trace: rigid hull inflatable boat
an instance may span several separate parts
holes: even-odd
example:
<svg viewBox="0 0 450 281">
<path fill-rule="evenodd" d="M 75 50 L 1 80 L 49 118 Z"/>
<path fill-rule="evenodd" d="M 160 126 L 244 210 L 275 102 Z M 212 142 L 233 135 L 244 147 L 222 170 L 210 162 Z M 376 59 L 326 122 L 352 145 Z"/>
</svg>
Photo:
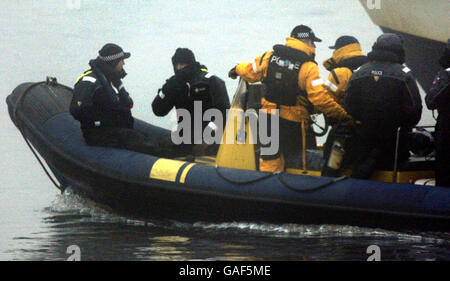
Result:
<svg viewBox="0 0 450 281">
<path fill-rule="evenodd" d="M 433 171 L 397 171 L 396 182 L 321 177 L 319 171 L 292 170 L 285 173 L 274 174 L 257 171 L 253 165 L 245 166 L 249 157 L 243 160 L 244 164 L 236 162 L 237 156 L 225 151 L 234 144 L 222 145 L 217 157 L 201 157 L 192 162 L 175 159 L 160 158 L 135 152 L 118 149 L 88 146 L 84 142 L 79 124 L 69 113 L 69 106 L 72 96 L 72 89 L 57 83 L 55 78 L 42 82 L 21 84 L 6 98 L 11 118 L 36 156 L 40 154 L 57 179 L 52 181 L 61 189 L 70 186 L 77 191 L 121 214 L 145 219 L 152 218 L 162 218 L 192 221 L 242 221 L 313 224 L 334 224 L 364 226 L 406 230 L 410 229 L 448 231 L 450 224 L 450 189 L 436 186 L 422 186 L 406 183 L 414 174 L 429 173 Z M 135 128 L 159 142 L 171 134 L 168 130 L 151 125 L 136 119 Z M 228 155 L 229 159 L 219 159 L 220 153 Z M 236 94 L 233 100 L 233 109 L 238 98 Z M 244 144 L 235 144 L 243 146 L 249 145 L 247 140 Z"/>
</svg>

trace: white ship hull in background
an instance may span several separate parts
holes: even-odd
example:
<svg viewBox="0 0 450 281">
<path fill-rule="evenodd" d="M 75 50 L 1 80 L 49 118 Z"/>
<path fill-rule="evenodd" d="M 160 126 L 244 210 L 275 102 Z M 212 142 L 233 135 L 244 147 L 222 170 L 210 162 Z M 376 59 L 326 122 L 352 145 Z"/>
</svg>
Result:
<svg viewBox="0 0 450 281">
<path fill-rule="evenodd" d="M 431 1 L 417 0 L 360 0 L 361 3 L 373 22 L 381 28 L 384 33 L 395 33 L 403 36 L 406 53 L 406 63 L 413 73 L 424 90 L 428 91 L 434 78 L 440 68 L 438 61 L 444 49 L 448 38 L 450 38 L 450 23 L 449 19 L 450 9 L 450 2 L 447 0 L 435 0 Z"/>
</svg>

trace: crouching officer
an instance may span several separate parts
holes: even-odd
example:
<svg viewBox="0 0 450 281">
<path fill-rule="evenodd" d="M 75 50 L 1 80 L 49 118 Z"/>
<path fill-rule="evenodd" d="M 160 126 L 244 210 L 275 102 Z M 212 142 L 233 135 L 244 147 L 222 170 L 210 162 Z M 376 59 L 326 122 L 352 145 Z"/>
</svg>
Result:
<svg viewBox="0 0 450 281">
<path fill-rule="evenodd" d="M 316 111 L 321 112 L 338 120 L 351 120 L 351 118 L 342 107 L 326 94 L 317 64 L 314 60 L 315 54 L 315 42 L 321 42 L 310 28 L 304 25 L 299 25 L 294 28 L 284 45 L 279 44 L 274 46 L 272 50 L 257 57 L 253 63 L 241 63 L 229 71 L 229 78 L 241 77 L 246 81 L 252 83 L 260 81 L 267 86 L 267 92 L 261 100 L 261 111 L 267 114 L 269 122 L 276 109 L 279 109 L 279 151 L 273 155 L 260 155 L 260 171 L 274 172 L 283 171 L 287 168 L 299 168 L 301 160 L 303 169 L 306 169 L 306 155 L 302 154 L 306 147 L 306 143 L 309 115 Z M 267 128 L 271 127 L 270 123 Z"/>
<path fill-rule="evenodd" d="M 367 58 L 362 51 L 359 41 L 353 36 L 346 35 L 338 37 L 334 45 L 328 48 L 334 49 L 332 56 L 323 62 L 323 66 L 330 72 L 327 81 L 325 81 L 324 86 L 328 93 L 339 105 L 344 106 L 344 100 L 345 90 L 350 79 L 354 71 L 367 62 Z M 326 122 L 332 126 L 324 147 L 324 153 L 325 165 L 322 171 L 322 175 L 329 176 L 339 176 L 343 168 L 340 160 L 330 159 L 330 155 L 333 145 L 344 146 L 348 136 L 352 134 L 353 127 L 344 126 L 334 119 L 326 118 Z"/>
<path fill-rule="evenodd" d="M 179 144 L 173 144 L 172 139 L 168 139 L 160 144 L 164 149 L 171 152 L 175 156 L 196 155 L 194 156 L 209 155 L 216 155 L 220 144 L 215 144 L 207 145 L 203 139 L 203 131 L 208 127 L 216 134 L 222 135 L 226 119 L 226 112 L 230 107 L 230 102 L 224 81 L 218 77 L 209 73 L 207 68 L 196 61 L 194 54 L 190 49 L 184 48 L 177 48 L 172 58 L 172 63 L 175 75 L 169 78 L 159 91 L 152 103 L 152 107 L 153 111 L 156 116 L 165 116 L 175 107 L 178 115 L 179 110 L 187 110 L 190 116 L 190 132 L 183 131 L 180 127 L 183 117 L 178 116 L 178 132 L 183 134 L 190 134 L 189 141 Z M 220 111 L 222 117 L 222 121 L 217 120 L 209 121 L 201 121 L 201 127 L 197 128 L 195 122 L 195 109 L 197 109 L 197 115 L 201 114 L 201 119 L 207 109 L 216 109 Z M 201 101 L 201 107 L 195 108 L 195 104 L 199 105 Z"/>
<path fill-rule="evenodd" d="M 375 169 L 392 169 L 395 157 L 396 148 L 397 131 L 400 127 L 400 141 L 398 155 L 398 162 L 406 161 L 409 157 L 407 141 L 407 134 L 421 119 L 422 104 L 417 85 L 409 69 L 404 65 L 405 55 L 402 39 L 398 35 L 388 33 L 379 36 L 368 55 L 369 62 L 361 66 L 351 77 L 346 92 L 344 101 L 347 112 L 362 123 L 355 127 L 354 134 L 348 142 L 350 146 L 346 146 L 346 159 L 351 159 L 353 164 L 352 177 L 359 178 L 369 178 Z"/>
<path fill-rule="evenodd" d="M 450 187 L 450 175 L 449 171 L 450 155 L 450 73 L 450 39 L 449 39 L 446 47 L 439 61 L 440 65 L 444 68 L 437 75 L 425 99 L 428 109 L 432 110 L 437 109 L 438 111 L 438 116 L 435 128 L 436 160 L 436 185 Z"/>
<path fill-rule="evenodd" d="M 84 138 L 88 145 L 97 146 L 102 146 L 126 149 L 148 154 L 156 155 L 158 150 L 154 142 L 148 137 L 133 128 L 134 120 L 132 116 L 131 109 L 133 106 L 133 101 L 124 87 L 121 80 L 127 75 L 123 67 L 125 63 L 124 60 L 130 57 L 130 53 L 124 52 L 122 48 L 115 44 L 108 43 L 102 47 L 97 58 L 89 62 L 91 69 L 85 72 L 76 82 L 70 107 L 70 112 L 74 118 L 80 122 Z"/>
</svg>

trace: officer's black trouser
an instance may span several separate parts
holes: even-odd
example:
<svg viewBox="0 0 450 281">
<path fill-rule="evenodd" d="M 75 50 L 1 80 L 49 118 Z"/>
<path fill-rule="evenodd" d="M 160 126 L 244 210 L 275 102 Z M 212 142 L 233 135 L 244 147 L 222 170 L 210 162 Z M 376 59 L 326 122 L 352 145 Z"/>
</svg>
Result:
<svg viewBox="0 0 450 281">
<path fill-rule="evenodd" d="M 170 136 L 159 143 L 159 146 L 164 153 L 165 153 L 166 157 L 172 158 L 183 157 L 190 155 L 191 156 L 216 156 L 219 148 L 218 144 L 205 145 L 203 151 L 196 150 L 196 147 L 203 146 L 200 144 L 186 144 L 182 143 L 177 145 L 173 143 Z"/>
<path fill-rule="evenodd" d="M 163 156 L 163 151 L 160 151 L 158 144 L 153 139 L 134 129 L 126 128 L 100 128 L 84 129 L 83 132 L 84 137 L 87 144 L 93 146 L 101 146 L 125 149 L 155 156 Z"/>
<path fill-rule="evenodd" d="M 438 122 L 436 124 L 435 133 L 436 141 L 436 170 L 435 168 L 436 176 L 436 185 L 450 187 L 450 129 L 449 118 L 447 117 L 450 112 L 448 111 L 446 112 L 439 112 Z"/>
<path fill-rule="evenodd" d="M 352 174 L 351 176 L 355 178 L 368 179 L 376 169 L 385 170 L 392 170 L 394 166 L 396 136 L 392 134 L 388 134 L 370 135 L 366 132 L 356 129 L 355 130 L 355 134 L 350 137 L 346 142 L 345 148 L 346 152 L 344 156 L 344 165 L 352 164 Z M 398 165 L 408 160 L 409 154 L 407 147 L 406 137 L 404 135 L 400 137 L 400 142 L 397 161 Z"/>
</svg>

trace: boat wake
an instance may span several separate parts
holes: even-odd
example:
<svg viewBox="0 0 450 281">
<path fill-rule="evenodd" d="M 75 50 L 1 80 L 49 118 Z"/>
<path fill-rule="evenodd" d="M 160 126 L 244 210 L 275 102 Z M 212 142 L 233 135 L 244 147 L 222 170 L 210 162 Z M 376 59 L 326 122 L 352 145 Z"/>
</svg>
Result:
<svg viewBox="0 0 450 281">
<path fill-rule="evenodd" d="M 118 223 L 130 225 L 148 226 L 152 223 L 128 218 L 115 214 L 105 206 L 101 206 L 95 202 L 84 197 L 76 193 L 69 187 L 67 187 L 63 194 L 58 194 L 49 207 L 48 205 L 43 211 L 51 216 L 45 219 L 56 223 L 64 221 L 60 218 L 67 218 L 68 223 L 76 221 L 78 222 L 87 222 L 110 223 Z"/>
<path fill-rule="evenodd" d="M 343 225 L 326 225 L 277 224 L 246 222 L 225 222 L 221 223 L 201 222 L 190 223 L 177 221 L 159 220 L 144 221 L 137 219 L 133 219 L 118 215 L 107 209 L 107 207 L 100 205 L 74 192 L 69 187 L 64 193 L 57 196 L 50 206 L 43 210 L 51 216 L 46 218 L 46 222 L 61 223 L 81 223 L 85 222 L 104 223 L 111 223 L 129 226 L 136 226 L 154 228 L 163 228 L 169 230 L 178 231 L 182 230 L 197 231 L 208 233 L 232 233 L 246 235 L 244 234 L 280 238 L 362 238 L 385 239 L 394 239 L 398 241 L 413 243 L 422 243 L 445 244 L 449 243 L 450 233 L 434 232 L 407 233 L 355 226 Z"/>
</svg>

